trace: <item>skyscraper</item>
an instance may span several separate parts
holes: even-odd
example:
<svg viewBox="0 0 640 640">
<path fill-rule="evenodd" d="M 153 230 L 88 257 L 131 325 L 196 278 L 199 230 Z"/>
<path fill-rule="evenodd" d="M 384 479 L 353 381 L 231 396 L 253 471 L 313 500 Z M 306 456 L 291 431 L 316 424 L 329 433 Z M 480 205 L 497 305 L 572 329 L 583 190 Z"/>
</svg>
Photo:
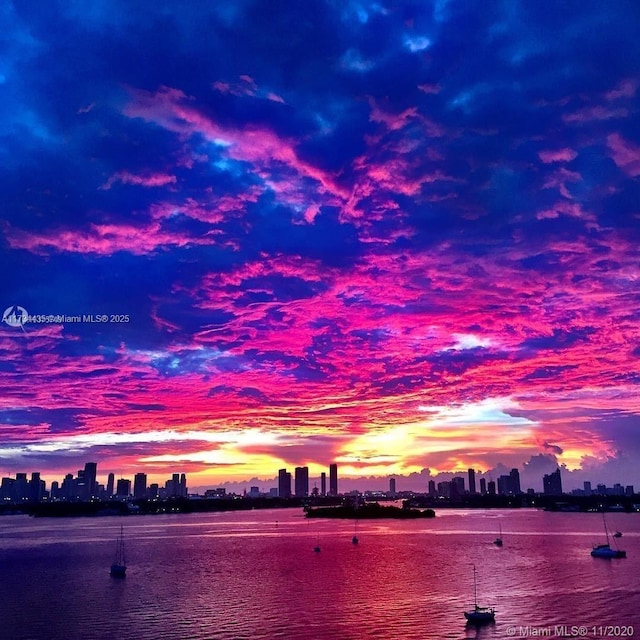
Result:
<svg viewBox="0 0 640 640">
<path fill-rule="evenodd" d="M 130 496 L 131 490 L 131 481 L 128 479 L 121 478 L 117 480 L 116 495 L 121 498 L 125 498 Z"/>
<path fill-rule="evenodd" d="M 429 480 L 428 483 L 428 493 L 431 497 L 436 495 L 436 488 L 435 481 L 433 480 Z"/>
<path fill-rule="evenodd" d="M 320 476 L 321 484 L 321 495 L 324 496 L 326 495 L 326 474 L 325 472 L 321 472 L 321 478 Z"/>
<path fill-rule="evenodd" d="M 286 469 L 280 469 L 278 473 L 278 496 L 282 498 L 291 498 L 291 475 Z"/>
<path fill-rule="evenodd" d="M 465 491 L 464 481 L 464 477 L 453 477 L 451 481 L 451 498 L 463 496 Z"/>
<path fill-rule="evenodd" d="M 114 473 L 109 473 L 108 476 L 106 491 L 107 497 L 110 498 L 114 495 L 114 488 L 115 478 Z"/>
<path fill-rule="evenodd" d="M 331 463 L 329 469 L 329 480 L 330 478 L 329 487 L 329 495 L 334 496 L 338 496 L 338 472 L 336 463 Z"/>
<path fill-rule="evenodd" d="M 180 476 L 180 491 L 179 489 L 180 496 L 185 498 L 188 496 L 188 492 L 186 475 L 187 474 L 183 473 Z"/>
<path fill-rule="evenodd" d="M 483 496 L 484 495 L 487 493 L 486 480 L 485 478 L 481 478 L 480 481 L 480 492 Z"/>
<path fill-rule="evenodd" d="M 392 477 L 391 477 L 389 481 L 389 491 L 391 495 L 395 495 L 396 493 L 396 479 Z"/>
<path fill-rule="evenodd" d="M 85 485 L 84 492 L 84 498 L 88 500 L 97 495 L 97 484 L 96 480 L 97 474 L 97 463 L 93 462 L 86 462 L 84 469 L 84 481 Z"/>
<path fill-rule="evenodd" d="M 545 495 L 549 495 L 556 496 L 562 495 L 562 486 L 560 470 L 559 468 L 554 472 L 543 476 L 543 490 Z"/>
<path fill-rule="evenodd" d="M 309 495 L 309 471 L 308 467 L 295 467 L 295 497 L 305 497 Z"/>
<path fill-rule="evenodd" d="M 510 486 L 511 491 L 513 495 L 517 495 L 521 494 L 521 489 L 519 472 L 517 468 L 513 468 L 509 474 L 511 479 Z"/>
<path fill-rule="evenodd" d="M 471 494 L 475 494 L 476 492 L 475 471 L 473 468 L 468 469 L 469 492 Z"/>
<path fill-rule="evenodd" d="M 180 495 L 180 475 L 177 473 L 173 473 L 171 479 L 166 481 L 165 485 L 165 489 L 168 497 L 176 497 Z"/>
<path fill-rule="evenodd" d="M 43 480 L 41 480 L 39 472 L 32 472 L 31 477 L 29 484 L 29 500 L 32 502 L 39 502 L 42 498 L 45 488 L 45 484 Z"/>
<path fill-rule="evenodd" d="M 147 485 L 147 475 L 144 473 L 136 473 L 134 477 L 134 498 L 142 499 L 146 497 Z"/>
<path fill-rule="evenodd" d="M 499 475 L 497 483 L 498 495 L 510 495 L 513 493 L 511 487 L 511 475 Z"/>
</svg>

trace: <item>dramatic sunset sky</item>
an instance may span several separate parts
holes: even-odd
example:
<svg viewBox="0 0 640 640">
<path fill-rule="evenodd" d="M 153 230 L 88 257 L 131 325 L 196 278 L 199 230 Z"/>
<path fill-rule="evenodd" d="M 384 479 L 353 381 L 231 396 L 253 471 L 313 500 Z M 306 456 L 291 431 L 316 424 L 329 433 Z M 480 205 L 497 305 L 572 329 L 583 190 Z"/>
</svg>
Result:
<svg viewBox="0 0 640 640">
<path fill-rule="evenodd" d="M 154 482 L 185 471 L 192 487 L 261 478 L 270 487 L 278 468 L 308 465 L 312 479 L 336 460 L 342 477 L 398 477 L 398 488 L 425 488 L 427 476 L 472 467 L 494 473 L 517 466 L 529 487 L 559 464 L 566 469 L 565 487 L 588 480 L 640 485 L 640 10 L 638 2 L 421 2 L 307 1 L 147 2 L 3 2 L 0 9 L 1 310 L 17 304 L 31 314 L 128 314 L 129 322 L 32 323 L 0 326 L 0 475 L 38 471 L 50 482 L 97 460 L 99 476 L 146 471 Z"/>
</svg>

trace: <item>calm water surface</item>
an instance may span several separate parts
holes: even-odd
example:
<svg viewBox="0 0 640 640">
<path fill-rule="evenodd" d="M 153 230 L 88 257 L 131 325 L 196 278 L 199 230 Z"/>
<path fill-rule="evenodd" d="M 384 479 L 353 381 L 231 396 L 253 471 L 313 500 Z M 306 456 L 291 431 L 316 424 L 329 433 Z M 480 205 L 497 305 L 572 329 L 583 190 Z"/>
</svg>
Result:
<svg viewBox="0 0 640 640">
<path fill-rule="evenodd" d="M 589 638 L 605 637 L 590 630 L 593 625 L 635 626 L 635 637 L 640 639 L 640 514 L 607 514 L 610 529 L 624 531 L 619 546 L 627 551 L 628 559 L 607 561 L 589 557 L 591 546 L 605 538 L 599 514 L 569 514 L 524 510 L 461 511 L 439 510 L 436 519 L 423 521 L 371 521 L 358 524 L 359 545 L 352 545 L 353 521 L 306 521 L 298 508 L 229 513 L 84 519 L 35 519 L 24 516 L 0 517 L 0 638 L 10 640 L 119 640 L 174 639 L 259 640 L 312 638 L 317 640 L 507 638 L 511 626 L 541 629 L 558 625 L 587 625 Z M 496 624 L 478 630 L 466 627 L 463 612 L 473 601 L 472 563 L 478 567 L 479 604 L 497 607 Z M 127 578 L 118 581 L 108 574 L 121 521 L 124 525 L 128 559 Z M 505 547 L 492 545 L 501 523 Z M 318 539 L 323 550 L 312 552 Z"/>
</svg>

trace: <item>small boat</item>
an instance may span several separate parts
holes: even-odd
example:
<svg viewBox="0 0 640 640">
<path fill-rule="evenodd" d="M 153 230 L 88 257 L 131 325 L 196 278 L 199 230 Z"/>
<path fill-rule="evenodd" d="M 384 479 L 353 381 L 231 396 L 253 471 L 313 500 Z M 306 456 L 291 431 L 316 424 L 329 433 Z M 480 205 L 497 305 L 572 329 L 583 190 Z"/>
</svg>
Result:
<svg viewBox="0 0 640 640">
<path fill-rule="evenodd" d="M 610 544 L 600 544 L 594 546 L 591 552 L 591 556 L 593 557 L 609 559 L 618 558 L 626 558 L 626 551 L 611 548 Z"/>
<path fill-rule="evenodd" d="M 319 539 L 319 531 L 317 534 L 316 546 L 315 544 L 313 551 L 317 553 L 319 553 L 321 550 Z"/>
<path fill-rule="evenodd" d="M 493 544 L 499 547 L 502 547 L 503 545 L 502 535 L 501 524 L 499 524 L 499 536 L 494 540 Z"/>
<path fill-rule="evenodd" d="M 592 557 L 610 559 L 626 558 L 626 551 L 611 547 L 610 543 L 608 530 L 603 509 L 603 521 L 607 543 L 595 545 L 592 549 L 591 554 Z M 623 536 L 619 531 L 612 535 L 615 538 Z"/>
<path fill-rule="evenodd" d="M 126 562 L 123 531 L 123 526 L 122 524 L 120 534 L 117 540 L 116 549 L 116 554 L 115 559 L 111 566 L 110 571 L 111 576 L 116 577 L 126 577 Z"/>
<path fill-rule="evenodd" d="M 623 534 L 619 531 L 616 531 L 613 535 L 614 538 L 621 538 Z"/>
<path fill-rule="evenodd" d="M 357 534 L 357 520 L 356 518 L 354 525 L 354 534 L 352 537 L 352 544 L 356 545 L 357 543 L 358 545 L 359 541 Z"/>
<path fill-rule="evenodd" d="M 479 607 L 477 600 L 477 589 L 476 568 L 473 564 L 474 588 L 474 608 L 470 611 L 465 611 L 464 614 L 468 624 L 480 625 L 495 622 L 495 609 L 491 607 Z"/>
</svg>

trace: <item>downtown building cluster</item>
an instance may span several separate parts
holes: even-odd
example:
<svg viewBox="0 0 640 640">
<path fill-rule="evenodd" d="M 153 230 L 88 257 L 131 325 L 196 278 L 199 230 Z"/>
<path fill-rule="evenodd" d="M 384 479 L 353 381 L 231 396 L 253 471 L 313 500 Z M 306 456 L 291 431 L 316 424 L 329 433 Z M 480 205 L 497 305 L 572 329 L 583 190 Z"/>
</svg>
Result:
<svg viewBox="0 0 640 640">
<path fill-rule="evenodd" d="M 310 493 L 309 488 L 309 467 L 296 467 L 294 471 L 293 484 L 292 489 L 292 475 L 286 468 L 278 470 L 278 497 L 282 498 L 299 497 L 306 497 L 310 495 L 331 496 L 338 496 L 338 475 L 337 464 L 334 463 L 329 465 L 329 488 L 327 493 L 327 476 L 325 472 L 321 472 L 320 481 L 320 488 L 316 487 Z"/>
<path fill-rule="evenodd" d="M 3 477 L 0 484 L 0 503 L 36 503 L 46 501 L 88 502 L 93 500 L 162 499 L 188 496 L 186 475 L 175 473 L 161 486 L 156 483 L 148 484 L 146 473 L 136 473 L 133 482 L 125 477 L 116 479 L 113 473 L 108 473 L 106 485 L 97 481 L 97 462 L 87 462 L 83 469 L 78 470 L 77 475 L 67 474 L 61 482 L 53 481 L 49 490 L 38 472 L 33 472 L 29 479 L 26 473 L 17 473 L 15 478 Z"/>
<path fill-rule="evenodd" d="M 473 468 L 468 470 L 468 484 L 465 488 L 465 478 L 461 476 L 455 477 L 448 481 L 436 483 L 433 479 L 428 482 L 428 494 L 433 497 L 447 498 L 453 500 L 464 495 L 515 496 L 525 493 L 521 488 L 519 469 L 513 468 L 509 474 L 501 475 L 497 478 L 497 482 L 491 479 L 480 478 L 476 485 L 476 472 Z M 600 483 L 594 490 L 591 482 L 585 481 L 582 489 L 575 489 L 571 491 L 571 495 L 578 496 L 590 496 L 594 495 L 609 496 L 634 496 L 634 485 L 623 486 L 617 482 L 612 488 Z M 542 476 L 543 496 L 560 496 L 564 494 L 560 467 L 553 472 Z M 391 492 L 395 494 L 395 482 L 389 484 Z M 529 495 L 535 495 L 535 491 L 530 488 L 525 491 Z"/>
</svg>

